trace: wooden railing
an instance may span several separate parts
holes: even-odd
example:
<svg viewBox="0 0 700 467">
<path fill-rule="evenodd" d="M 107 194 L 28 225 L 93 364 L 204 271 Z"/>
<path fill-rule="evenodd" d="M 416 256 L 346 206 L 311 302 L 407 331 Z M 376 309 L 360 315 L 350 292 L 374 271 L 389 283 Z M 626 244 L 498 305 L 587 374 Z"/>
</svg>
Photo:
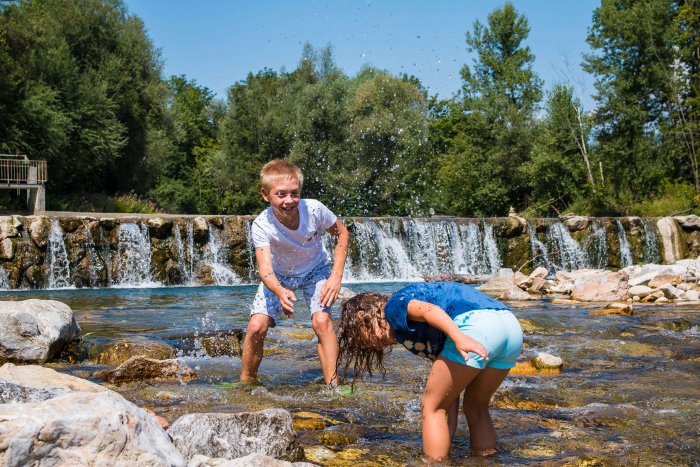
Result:
<svg viewBox="0 0 700 467">
<path fill-rule="evenodd" d="M 47 166 L 46 161 L 38 160 L 8 159 L 0 157 L 0 183 L 17 183 L 31 185 L 44 184 L 47 180 Z"/>
</svg>

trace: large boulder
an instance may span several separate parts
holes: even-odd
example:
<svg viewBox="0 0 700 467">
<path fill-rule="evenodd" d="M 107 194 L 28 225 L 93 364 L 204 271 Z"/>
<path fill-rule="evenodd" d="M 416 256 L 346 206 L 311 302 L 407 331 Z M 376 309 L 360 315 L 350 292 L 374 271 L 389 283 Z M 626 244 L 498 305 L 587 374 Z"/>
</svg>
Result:
<svg viewBox="0 0 700 467">
<path fill-rule="evenodd" d="M 684 244 L 678 223 L 671 217 L 666 217 L 658 220 L 657 225 L 663 248 L 663 256 L 665 264 L 672 264 L 679 260 L 684 258 Z"/>
<path fill-rule="evenodd" d="M 30 363 L 43 363 L 59 354 L 67 344 L 79 337 L 80 329 L 69 306 L 58 301 L 30 299 L 23 301 L 6 301 L 0 302 L 0 320 L 3 324 L 0 328 L 0 363 L 7 362 Z"/>
<path fill-rule="evenodd" d="M 499 272 L 479 287 L 477 289 L 489 295 L 500 296 L 501 293 L 511 290 L 515 283 L 513 278 L 514 274 L 512 270 L 508 268 L 501 268 Z"/>
<path fill-rule="evenodd" d="M 168 430 L 173 442 L 183 456 L 189 460 L 198 454 L 214 458 L 234 459 L 255 453 L 293 462 L 304 459 L 304 452 L 292 427 L 292 416 L 288 411 L 281 409 L 269 409 L 258 412 L 228 413 L 205 413 L 187 414 L 177 419 Z"/>
<path fill-rule="evenodd" d="M 13 466 L 28 465 L 128 465 L 151 466 L 186 466 L 185 461 L 156 421 L 144 411 L 115 393 L 105 391 L 96 393 L 84 392 L 61 394 L 43 401 L 26 403 L 14 402 L 0 405 L 0 464 Z"/>
<path fill-rule="evenodd" d="M 573 215 L 575 216 L 566 217 L 563 221 L 564 224 L 570 232 L 575 232 L 586 229 L 590 223 L 590 218 L 583 216 L 579 216 Z"/>
<path fill-rule="evenodd" d="M 575 300 L 586 301 L 620 301 L 626 299 L 628 294 L 628 278 L 627 274 L 621 271 L 614 272 L 603 270 L 580 270 L 574 276 L 574 284 L 571 294 L 571 298 Z"/>
<path fill-rule="evenodd" d="M 63 389 L 75 392 L 103 392 L 108 390 L 104 387 L 84 379 L 57 372 L 51 369 L 36 365 L 15 365 L 11 363 L 6 363 L 0 369 L 0 380 L 10 383 L 25 386 L 23 387 L 38 389 Z"/>
<path fill-rule="evenodd" d="M 679 223 L 682 228 L 689 230 L 700 230 L 700 217 L 696 215 L 688 215 L 686 216 L 675 216 L 674 219 Z"/>
</svg>

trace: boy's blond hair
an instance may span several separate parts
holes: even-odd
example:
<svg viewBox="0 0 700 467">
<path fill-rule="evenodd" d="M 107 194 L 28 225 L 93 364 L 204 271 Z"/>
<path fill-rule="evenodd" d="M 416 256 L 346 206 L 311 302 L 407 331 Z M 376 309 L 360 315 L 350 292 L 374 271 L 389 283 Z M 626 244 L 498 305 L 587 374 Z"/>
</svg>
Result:
<svg viewBox="0 0 700 467">
<path fill-rule="evenodd" d="M 292 163 L 288 161 L 280 159 L 275 159 L 266 163 L 261 170 L 260 175 L 262 188 L 263 187 L 266 191 L 274 180 L 282 178 L 295 178 L 298 180 L 300 188 L 303 184 L 303 175 L 300 169 Z"/>
</svg>

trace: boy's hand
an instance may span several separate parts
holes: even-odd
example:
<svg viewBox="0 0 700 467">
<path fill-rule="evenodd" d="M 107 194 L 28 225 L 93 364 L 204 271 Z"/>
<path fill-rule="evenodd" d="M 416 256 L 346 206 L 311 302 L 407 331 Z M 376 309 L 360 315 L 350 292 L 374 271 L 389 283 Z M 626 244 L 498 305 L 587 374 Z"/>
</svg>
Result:
<svg viewBox="0 0 700 467">
<path fill-rule="evenodd" d="M 294 313 L 294 303 L 297 299 L 294 292 L 283 287 L 281 287 L 277 295 L 281 303 L 283 311 L 286 316 L 291 317 Z"/>
<path fill-rule="evenodd" d="M 341 287 L 341 279 L 332 275 L 326 280 L 323 286 L 321 292 L 320 301 L 321 305 L 325 307 L 329 307 L 333 305 L 337 298 Z"/>
<path fill-rule="evenodd" d="M 464 335 L 457 341 L 455 341 L 456 348 L 464 358 L 466 362 L 470 359 L 468 353 L 471 352 L 475 353 L 483 358 L 488 361 L 488 353 L 485 347 L 480 343 L 474 339 L 468 336 Z"/>
</svg>

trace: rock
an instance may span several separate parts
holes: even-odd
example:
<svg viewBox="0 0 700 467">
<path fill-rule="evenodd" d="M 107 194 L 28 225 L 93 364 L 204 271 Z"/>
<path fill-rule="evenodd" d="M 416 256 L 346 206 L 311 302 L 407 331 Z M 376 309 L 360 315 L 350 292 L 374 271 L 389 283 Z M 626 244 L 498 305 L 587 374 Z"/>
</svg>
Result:
<svg viewBox="0 0 700 467">
<path fill-rule="evenodd" d="M 42 389 L 65 389 L 74 392 L 101 392 L 109 390 L 89 381 L 62 373 L 57 372 L 54 370 L 36 365 L 23 365 L 19 366 L 11 363 L 6 363 L 0 369 L 0 380 L 11 383 L 22 385 L 29 388 Z"/>
<path fill-rule="evenodd" d="M 654 288 L 658 288 L 666 284 L 677 285 L 683 282 L 683 277 L 680 275 L 660 273 L 653 278 L 648 282 L 648 287 Z"/>
<path fill-rule="evenodd" d="M 686 282 L 684 282 L 677 285 L 676 288 L 685 292 L 685 291 L 692 290 L 693 286 L 690 284 Z"/>
<path fill-rule="evenodd" d="M 41 402 L 0 404 L 0 464 L 5 465 L 98 465 L 185 466 L 186 462 L 170 441 L 158 423 L 144 411 L 112 391 L 82 392 L 62 394 Z"/>
<path fill-rule="evenodd" d="M 532 321 L 527 319 L 519 318 L 518 320 L 520 324 L 522 331 L 527 334 L 535 334 L 544 332 L 544 329 L 537 325 Z"/>
<path fill-rule="evenodd" d="M 65 346 L 79 337 L 80 329 L 69 306 L 58 301 L 30 299 L 23 301 L 6 301 L 0 302 L 0 322 L 4 324 L 0 328 L 0 362 L 37 363 L 43 363 L 58 355 Z"/>
<path fill-rule="evenodd" d="M 516 271 L 513 276 L 513 282 L 517 285 L 522 288 L 527 288 L 529 285 L 528 280 L 528 276 L 519 271 Z"/>
<path fill-rule="evenodd" d="M 615 308 L 609 307 L 602 310 L 593 311 L 589 312 L 589 316 L 604 315 L 618 315 L 633 316 L 633 309 L 631 305 L 627 304 L 624 308 Z"/>
<path fill-rule="evenodd" d="M 527 290 L 528 292 L 538 294 L 536 293 L 541 293 L 541 291 L 545 289 L 549 284 L 546 279 L 538 277 L 537 277 L 535 278 L 534 278 L 531 285 Z"/>
<path fill-rule="evenodd" d="M 171 426 L 168 431 L 175 445 L 185 458 L 190 459 L 199 454 L 215 458 L 233 459 L 255 453 L 262 454 L 289 461 L 303 460 L 304 452 L 292 427 L 292 417 L 288 411 L 281 409 L 269 409 L 258 412 L 228 413 L 198 413 L 185 415 L 177 419 Z"/>
<path fill-rule="evenodd" d="M 667 297 L 663 296 L 656 299 L 655 302 L 656 303 L 660 304 L 667 303 L 670 301 Z"/>
<path fill-rule="evenodd" d="M 586 229 L 590 223 L 590 219 L 586 217 L 582 216 L 572 216 L 564 219 L 563 223 L 567 228 L 570 232 L 574 232 Z"/>
<path fill-rule="evenodd" d="M 561 370 L 563 367 L 563 361 L 560 357 L 549 354 L 544 352 L 541 352 L 531 359 L 532 364 L 539 370 L 550 370 L 557 369 Z"/>
<path fill-rule="evenodd" d="M 346 300 L 355 296 L 357 293 L 350 289 L 346 287 L 341 287 L 341 288 L 338 295 L 338 300 Z"/>
<path fill-rule="evenodd" d="M 222 332 L 218 335 L 200 338 L 200 344 L 209 357 L 226 356 L 241 356 L 242 352 L 241 339 L 242 341 L 242 332 L 238 331 L 239 332 Z"/>
<path fill-rule="evenodd" d="M 10 238 L 6 238 L 0 241 L 0 259 L 5 260 L 13 260 L 14 256 L 14 244 Z"/>
<path fill-rule="evenodd" d="M 51 230 L 51 221 L 47 217 L 41 216 L 37 216 L 32 219 L 29 228 L 29 232 L 33 242 L 39 248 L 43 250 L 47 246 L 49 239 L 49 234 Z"/>
<path fill-rule="evenodd" d="M 195 240 L 200 243 L 204 242 L 208 239 L 209 231 L 209 227 L 208 223 L 206 219 L 200 216 L 193 218 L 193 235 Z"/>
<path fill-rule="evenodd" d="M 556 368 L 540 369 L 536 368 L 532 361 L 526 361 L 522 362 L 516 362 L 516 366 L 510 370 L 510 375 L 536 375 L 557 374 L 561 374 L 562 371 L 561 368 Z"/>
<path fill-rule="evenodd" d="M 647 303 L 654 302 L 660 298 L 665 298 L 665 295 L 663 291 L 656 291 L 652 293 L 641 299 L 642 304 L 643 303 Z"/>
<path fill-rule="evenodd" d="M 161 380 L 191 381 L 197 379 L 197 375 L 186 365 L 182 364 L 176 359 L 160 360 L 152 359 L 141 356 L 134 356 L 115 369 L 96 372 L 93 377 L 100 378 L 113 383 L 156 379 Z"/>
<path fill-rule="evenodd" d="M 276 459 L 272 457 L 259 454 L 251 454 L 244 457 L 233 459 L 212 458 L 202 455 L 197 455 L 192 458 L 188 464 L 188 467 L 287 467 L 291 466 L 296 467 L 312 467 L 316 465 L 306 462 L 290 462 Z"/>
<path fill-rule="evenodd" d="M 173 227 L 173 221 L 164 219 L 160 217 L 149 219 L 147 223 L 149 228 L 150 236 L 160 239 L 165 239 L 169 237 Z"/>
<path fill-rule="evenodd" d="M 477 288 L 479 290 L 485 293 L 495 295 L 499 295 L 503 292 L 511 289 L 515 285 L 513 281 L 513 271 L 508 268 L 501 268 L 499 272 L 486 282 Z"/>
<path fill-rule="evenodd" d="M 621 271 L 615 272 L 600 270 L 590 270 L 576 276 L 571 294 L 572 299 L 584 301 L 619 301 L 627 298 L 628 290 L 627 275 Z"/>
<path fill-rule="evenodd" d="M 358 440 L 355 437 L 346 435 L 338 432 L 329 431 L 323 433 L 318 436 L 318 441 L 322 444 L 326 446 L 340 446 L 349 445 L 354 443 Z"/>
<path fill-rule="evenodd" d="M 145 408 L 143 408 L 143 410 L 156 420 L 160 427 L 165 430 L 169 427 L 170 423 L 163 417 L 157 414 L 153 411 L 149 409 Z"/>
<path fill-rule="evenodd" d="M 171 346 L 162 342 L 148 341 L 132 341 L 122 340 L 108 347 L 100 353 L 97 359 L 97 363 L 107 365 L 120 365 L 134 356 L 142 356 L 153 359 L 164 360 L 173 358 L 176 354 L 176 350 Z"/>
<path fill-rule="evenodd" d="M 540 266 L 539 265 L 528 277 L 533 280 L 537 278 L 545 279 L 548 277 L 549 273 L 548 269 L 544 267 Z"/>
<path fill-rule="evenodd" d="M 552 305 L 553 304 L 570 305 L 577 305 L 581 303 L 579 300 L 564 299 L 560 299 L 556 298 L 551 300 Z"/>
<path fill-rule="evenodd" d="M 637 296 L 641 298 L 645 297 L 654 291 L 653 290 L 653 289 L 647 286 L 641 285 L 637 285 L 630 287 L 628 291 L 630 296 Z"/>
<path fill-rule="evenodd" d="M 673 219 L 683 228 L 689 230 L 700 230 L 700 217 L 696 215 L 689 215 L 685 216 L 674 216 Z"/>
<path fill-rule="evenodd" d="M 663 247 L 663 256 L 665 264 L 672 264 L 684 257 L 684 249 L 680 229 L 678 224 L 672 217 L 665 217 L 657 220 L 657 226 Z"/>
<path fill-rule="evenodd" d="M 0 404 L 5 404 L 13 402 L 17 403 L 38 402 L 50 399 L 62 394 L 70 393 L 70 390 L 62 388 L 39 388 L 29 387 L 6 381 L 0 380 Z"/>
<path fill-rule="evenodd" d="M 312 430 L 322 430 L 326 428 L 326 424 L 323 420 L 309 419 L 299 419 L 295 418 L 293 421 L 293 428 L 295 431 Z"/>
<path fill-rule="evenodd" d="M 511 284 L 511 287 L 507 290 L 502 291 L 498 297 L 499 300 L 516 300 L 521 301 L 530 300 L 534 300 L 538 299 L 538 298 L 525 291 L 524 291 L 514 284 Z"/>
<path fill-rule="evenodd" d="M 691 301 L 696 301 L 700 299 L 700 293 L 696 290 L 689 290 L 685 291 L 683 299 Z"/>
<path fill-rule="evenodd" d="M 678 289 L 670 284 L 666 284 L 657 289 L 664 293 L 665 298 L 676 300 L 682 298 L 684 294 L 684 292 Z"/>
<path fill-rule="evenodd" d="M 22 224 L 12 216 L 0 216 L 0 239 L 19 237 L 19 230 L 22 226 Z"/>
</svg>

